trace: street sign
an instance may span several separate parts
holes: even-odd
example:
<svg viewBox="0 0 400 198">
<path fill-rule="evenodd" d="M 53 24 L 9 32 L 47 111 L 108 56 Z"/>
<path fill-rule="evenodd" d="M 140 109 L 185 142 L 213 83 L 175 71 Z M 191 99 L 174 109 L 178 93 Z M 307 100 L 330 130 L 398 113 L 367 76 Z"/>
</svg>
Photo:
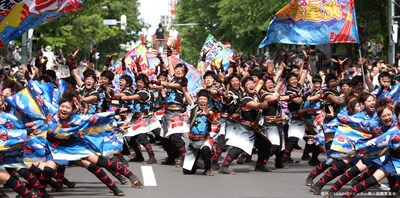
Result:
<svg viewBox="0 0 400 198">
<path fill-rule="evenodd" d="M 104 25 L 117 25 L 117 23 L 118 23 L 116 19 L 104 19 L 103 22 Z"/>
</svg>

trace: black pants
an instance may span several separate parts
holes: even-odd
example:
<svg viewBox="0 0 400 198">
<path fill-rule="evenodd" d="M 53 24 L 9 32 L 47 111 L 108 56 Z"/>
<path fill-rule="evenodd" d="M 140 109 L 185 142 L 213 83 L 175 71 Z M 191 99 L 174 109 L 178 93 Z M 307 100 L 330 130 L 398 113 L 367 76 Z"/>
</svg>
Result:
<svg viewBox="0 0 400 198">
<path fill-rule="evenodd" d="M 272 144 L 271 143 L 267 138 L 263 136 L 258 133 L 256 133 L 254 146 L 257 148 L 258 152 L 258 158 L 257 163 L 261 163 L 256 165 L 261 165 L 266 164 L 266 162 L 270 157 L 270 153 Z"/>
</svg>

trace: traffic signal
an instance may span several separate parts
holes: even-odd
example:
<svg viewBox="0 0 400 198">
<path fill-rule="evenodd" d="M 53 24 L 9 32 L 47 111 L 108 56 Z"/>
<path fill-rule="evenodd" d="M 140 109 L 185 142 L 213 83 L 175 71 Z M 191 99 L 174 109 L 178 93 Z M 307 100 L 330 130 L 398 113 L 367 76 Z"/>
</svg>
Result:
<svg viewBox="0 0 400 198">
<path fill-rule="evenodd" d="M 121 30 L 126 30 L 127 23 L 127 19 L 126 15 L 121 15 L 120 23 L 121 27 Z"/>
</svg>

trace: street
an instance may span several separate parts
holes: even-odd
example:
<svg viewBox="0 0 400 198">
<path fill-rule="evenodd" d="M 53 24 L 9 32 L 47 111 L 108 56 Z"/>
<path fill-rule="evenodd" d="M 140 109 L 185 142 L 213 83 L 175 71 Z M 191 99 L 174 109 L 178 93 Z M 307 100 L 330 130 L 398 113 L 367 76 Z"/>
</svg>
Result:
<svg viewBox="0 0 400 198">
<path fill-rule="evenodd" d="M 173 198 L 188 197 L 192 198 L 215 197 L 244 198 L 281 197 L 291 198 L 298 197 L 324 197 L 322 196 L 314 196 L 305 185 L 305 179 L 312 168 L 305 160 L 297 164 L 290 164 L 290 169 L 284 169 L 274 170 L 268 173 L 254 172 L 254 165 L 257 155 L 252 157 L 253 163 L 241 165 L 236 164 L 236 160 L 232 163 L 231 170 L 235 171 L 236 175 L 222 175 L 215 171 L 213 176 L 206 176 L 202 175 L 203 170 L 198 170 L 196 175 L 183 175 L 182 168 L 157 164 L 151 165 L 146 165 L 139 163 L 129 162 L 129 169 L 141 178 L 145 185 L 143 189 L 137 189 L 131 188 L 129 184 L 124 185 L 120 184 L 115 178 L 111 177 L 126 194 L 125 197 L 158 198 L 158 197 L 169 198 Z M 80 167 L 71 167 L 66 170 L 65 176 L 71 181 L 77 182 L 76 188 L 71 189 L 66 187 L 63 192 L 49 192 L 57 197 L 84 197 L 89 196 L 98 198 L 105 197 L 113 197 L 112 193 L 94 176 L 86 170 Z M 167 156 L 160 146 L 154 146 L 155 154 L 159 162 Z M 293 159 L 300 159 L 302 151 L 298 150 L 293 152 Z M 6 188 L 5 191 L 11 198 L 17 194 Z M 328 184 L 322 191 L 327 193 L 331 185 Z M 383 191 L 376 188 L 368 191 L 374 193 Z M 273 168 L 274 163 L 273 156 L 268 165 Z M 383 197 L 378 195 L 368 197 Z M 385 179 L 383 184 L 388 185 Z M 320 156 L 321 161 L 325 156 Z M 155 182 L 152 175 L 154 172 Z M 346 185 L 344 189 L 350 188 Z M 144 152 L 145 158 L 147 157 Z"/>
</svg>

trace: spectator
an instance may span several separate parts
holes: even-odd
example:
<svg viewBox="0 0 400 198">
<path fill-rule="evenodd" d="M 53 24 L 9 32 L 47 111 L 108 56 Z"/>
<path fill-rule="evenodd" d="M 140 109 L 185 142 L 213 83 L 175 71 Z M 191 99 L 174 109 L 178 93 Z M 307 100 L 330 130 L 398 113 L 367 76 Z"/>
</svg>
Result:
<svg viewBox="0 0 400 198">
<path fill-rule="evenodd" d="M 43 56 L 48 58 L 46 59 L 48 60 L 46 66 L 46 70 L 51 70 L 53 65 L 54 67 L 56 63 L 56 58 L 54 54 L 54 52 L 52 52 L 52 48 L 49 46 L 48 45 L 45 49 L 44 53 L 43 51 Z"/>
<path fill-rule="evenodd" d="M 169 35 L 168 39 L 167 46 L 170 46 L 171 47 L 176 45 L 176 42 L 178 38 L 179 32 L 172 26 L 169 31 Z"/>
<path fill-rule="evenodd" d="M 155 34 L 158 44 L 158 51 L 159 53 L 163 53 L 164 41 L 163 42 L 164 36 L 164 31 L 162 27 L 162 24 L 160 23 L 157 30 L 156 30 Z"/>
</svg>

